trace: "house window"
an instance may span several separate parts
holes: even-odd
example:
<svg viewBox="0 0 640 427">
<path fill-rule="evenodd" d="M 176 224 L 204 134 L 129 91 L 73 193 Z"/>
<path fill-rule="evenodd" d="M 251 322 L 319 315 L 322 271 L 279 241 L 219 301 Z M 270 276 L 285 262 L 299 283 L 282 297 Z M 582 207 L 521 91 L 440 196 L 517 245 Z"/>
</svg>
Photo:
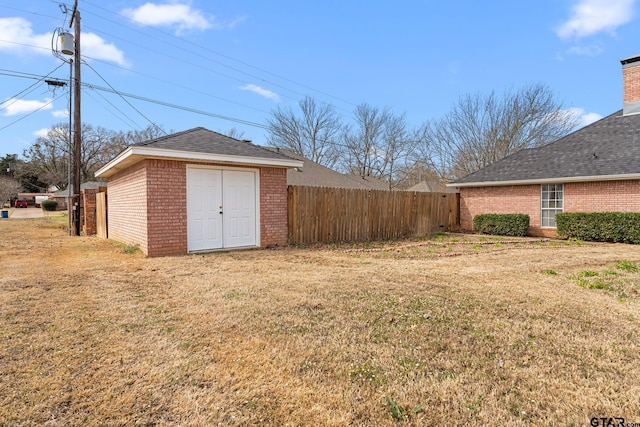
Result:
<svg viewBox="0 0 640 427">
<path fill-rule="evenodd" d="M 541 186 L 541 227 L 546 227 L 555 228 L 556 224 L 555 215 L 559 212 L 563 212 L 563 184 L 546 184 Z"/>
</svg>

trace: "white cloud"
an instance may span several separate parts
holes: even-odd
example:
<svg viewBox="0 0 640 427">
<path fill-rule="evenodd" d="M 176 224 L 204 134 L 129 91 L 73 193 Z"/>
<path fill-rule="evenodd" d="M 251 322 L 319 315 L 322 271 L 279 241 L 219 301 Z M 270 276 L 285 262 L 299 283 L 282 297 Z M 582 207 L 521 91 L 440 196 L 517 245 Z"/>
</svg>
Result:
<svg viewBox="0 0 640 427">
<path fill-rule="evenodd" d="M 124 9 L 121 13 L 132 20 L 142 25 L 175 27 L 178 34 L 188 30 L 205 30 L 214 26 L 203 14 L 200 10 L 192 9 L 190 4 L 173 3 L 159 4 L 155 4 L 149 2 L 135 9 Z"/>
<path fill-rule="evenodd" d="M 40 109 L 44 110 L 48 110 L 53 107 L 51 99 L 47 98 L 43 101 L 31 100 L 25 100 L 10 98 L 2 103 L 3 115 L 6 116 L 10 116 L 27 113 L 30 113 Z"/>
<path fill-rule="evenodd" d="M 51 34 L 33 34 L 31 22 L 19 17 L 12 17 L 8 18 L 0 18 L 0 33 L 3 41 L 0 41 L 0 51 L 3 51 L 18 54 L 23 54 L 26 52 L 36 52 L 40 54 L 44 54 L 51 55 Z"/>
<path fill-rule="evenodd" d="M 239 88 L 239 89 L 247 91 L 253 92 L 268 99 L 278 102 L 281 100 L 278 94 L 269 90 L 263 88 L 259 86 L 251 84 L 246 84 L 246 85 Z"/>
<path fill-rule="evenodd" d="M 66 108 L 65 110 L 58 110 L 54 111 L 51 113 L 54 118 L 68 118 L 69 116 L 69 112 Z"/>
<path fill-rule="evenodd" d="M 0 18 L 0 31 L 3 41 L 0 41 L 0 51 L 22 55 L 26 52 L 36 53 L 42 55 L 52 56 L 51 51 L 52 33 L 38 34 L 33 34 L 32 25 L 29 21 L 19 17 L 13 18 Z M 123 66 L 128 64 L 124 57 L 124 53 L 118 49 L 112 44 L 106 42 L 100 37 L 93 33 L 83 31 L 81 41 L 81 55 L 89 57 L 114 62 Z"/>
<path fill-rule="evenodd" d="M 93 33 L 82 33 L 81 40 L 81 55 L 96 59 L 114 62 L 122 66 L 127 66 L 128 64 L 124 57 L 124 53 L 112 44 L 107 42 L 99 36 Z"/>
<path fill-rule="evenodd" d="M 579 38 L 589 36 L 604 31 L 612 33 L 620 26 L 631 21 L 633 14 L 633 7 L 636 0 L 579 0 L 577 4 L 573 6 L 571 17 L 555 31 L 560 38 Z"/>
<path fill-rule="evenodd" d="M 568 49 L 567 53 L 571 55 L 583 56 L 587 56 L 594 57 L 600 55 L 604 50 L 601 44 L 593 44 L 586 46 L 574 46 Z"/>
<path fill-rule="evenodd" d="M 34 131 L 33 135 L 37 137 L 47 138 L 56 137 L 64 139 L 68 137 L 68 129 L 61 127 L 52 127 L 50 128 L 45 128 Z"/>
<path fill-rule="evenodd" d="M 591 112 L 586 112 L 583 108 L 574 107 L 564 111 L 568 114 L 572 116 L 577 118 L 579 121 L 577 128 L 581 128 L 602 119 L 602 117 L 600 114 Z"/>
<path fill-rule="evenodd" d="M 33 132 L 33 135 L 36 137 L 40 137 L 45 138 L 47 137 L 49 132 L 52 129 L 48 128 L 44 128 Z"/>
</svg>

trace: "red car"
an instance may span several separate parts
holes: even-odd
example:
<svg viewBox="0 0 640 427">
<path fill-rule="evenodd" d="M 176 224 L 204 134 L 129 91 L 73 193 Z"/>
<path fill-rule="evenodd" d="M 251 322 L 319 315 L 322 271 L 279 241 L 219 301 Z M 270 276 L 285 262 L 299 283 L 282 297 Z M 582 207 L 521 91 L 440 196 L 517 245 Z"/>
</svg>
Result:
<svg viewBox="0 0 640 427">
<path fill-rule="evenodd" d="M 27 201 L 23 199 L 18 199 L 20 200 L 16 200 L 15 205 L 16 208 L 27 208 Z"/>
</svg>

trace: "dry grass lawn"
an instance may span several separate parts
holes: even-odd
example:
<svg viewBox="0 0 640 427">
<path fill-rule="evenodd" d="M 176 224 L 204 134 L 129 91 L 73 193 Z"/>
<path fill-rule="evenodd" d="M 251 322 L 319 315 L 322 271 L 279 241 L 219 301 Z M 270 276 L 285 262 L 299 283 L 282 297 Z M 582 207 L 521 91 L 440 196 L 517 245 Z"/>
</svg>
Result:
<svg viewBox="0 0 640 427">
<path fill-rule="evenodd" d="M 469 235 L 442 235 L 420 240 L 215 253 L 150 259 L 116 243 L 92 237 L 68 237 L 64 230 L 64 219 L 0 220 L 0 426 L 173 426 L 246 425 L 289 426 L 480 425 L 588 425 L 591 417 L 624 417 L 627 422 L 640 422 L 640 246 L 498 238 Z"/>
</svg>

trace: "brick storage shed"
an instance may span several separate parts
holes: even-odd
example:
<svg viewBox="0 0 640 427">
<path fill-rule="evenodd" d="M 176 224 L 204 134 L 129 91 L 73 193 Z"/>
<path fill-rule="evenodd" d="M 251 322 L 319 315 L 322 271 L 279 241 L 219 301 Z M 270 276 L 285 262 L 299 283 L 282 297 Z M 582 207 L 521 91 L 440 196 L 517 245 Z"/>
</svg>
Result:
<svg viewBox="0 0 640 427">
<path fill-rule="evenodd" d="M 96 176 L 108 179 L 107 208 L 107 226 L 108 238 L 139 247 L 148 256 L 175 255 L 226 248 L 265 247 L 287 244 L 287 191 L 286 172 L 288 168 L 302 167 L 302 162 L 273 151 L 202 128 L 196 128 L 130 146 L 97 172 Z"/>
<path fill-rule="evenodd" d="M 473 217 L 479 214 L 494 213 L 519 213 L 528 214 L 530 218 L 529 234 L 541 236 L 556 236 L 555 214 L 559 212 L 640 212 L 640 55 L 621 60 L 623 81 L 623 109 L 547 145 L 538 148 L 524 149 L 448 185 L 460 189 L 460 220 L 462 229 L 472 229 Z"/>
</svg>

